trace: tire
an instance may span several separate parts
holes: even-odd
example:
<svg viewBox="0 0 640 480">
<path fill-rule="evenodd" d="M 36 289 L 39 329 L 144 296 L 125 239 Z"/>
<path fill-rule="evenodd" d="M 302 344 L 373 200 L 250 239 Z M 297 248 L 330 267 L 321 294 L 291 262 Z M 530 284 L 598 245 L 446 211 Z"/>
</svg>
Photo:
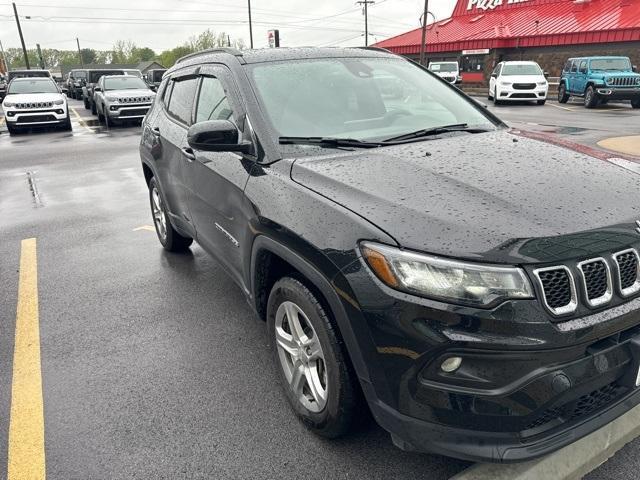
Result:
<svg viewBox="0 0 640 480">
<path fill-rule="evenodd" d="M 487 97 L 488 100 L 490 101 L 494 100 L 494 96 L 491 95 L 491 91 L 489 90 Z"/>
<path fill-rule="evenodd" d="M 278 374 L 287 398 L 296 415 L 313 432 L 327 438 L 336 438 L 351 432 L 362 418 L 359 414 L 366 412 L 357 378 L 350 365 L 345 350 L 334 325 L 315 295 L 300 280 L 290 277 L 284 277 L 276 282 L 270 293 L 267 306 L 267 325 L 270 345 Z M 298 328 L 294 327 L 288 317 L 295 317 Z M 294 355 L 286 349 L 294 350 Z M 299 387 L 291 386 L 295 382 Z"/>
<path fill-rule="evenodd" d="M 61 129 L 64 131 L 70 131 L 72 130 L 72 126 L 69 114 L 69 112 L 65 121 L 62 125 L 61 123 Z"/>
<path fill-rule="evenodd" d="M 7 128 L 9 135 L 14 135 L 18 133 L 19 132 L 18 128 L 8 123 L 6 123 Z"/>
<path fill-rule="evenodd" d="M 585 90 L 584 103 L 585 107 L 589 109 L 595 108 L 598 104 L 599 100 L 594 88 L 590 86 Z"/>
<path fill-rule="evenodd" d="M 87 98 L 83 96 L 84 108 L 88 110 L 92 107 L 91 106 Z"/>
<path fill-rule="evenodd" d="M 544 100 L 537 100 L 537 105 L 541 106 L 544 105 L 545 105 L 546 101 L 546 99 Z"/>
<path fill-rule="evenodd" d="M 171 224 L 169 216 L 167 212 L 163 195 L 154 177 L 152 177 L 149 183 L 149 195 L 150 203 L 154 225 L 159 241 L 165 250 L 173 252 L 178 252 L 186 250 L 193 242 L 192 238 L 185 237 L 178 233 Z"/>
<path fill-rule="evenodd" d="M 97 115 L 97 108 L 95 102 L 90 102 L 91 106 L 91 112 L 93 115 Z"/>
<path fill-rule="evenodd" d="M 562 104 L 563 104 L 567 103 L 571 96 L 567 93 L 566 89 L 566 85 L 564 83 L 559 86 L 558 91 L 558 102 Z"/>
<path fill-rule="evenodd" d="M 640 107 L 640 98 L 636 99 L 631 101 L 632 108 L 637 109 L 639 109 Z"/>
</svg>

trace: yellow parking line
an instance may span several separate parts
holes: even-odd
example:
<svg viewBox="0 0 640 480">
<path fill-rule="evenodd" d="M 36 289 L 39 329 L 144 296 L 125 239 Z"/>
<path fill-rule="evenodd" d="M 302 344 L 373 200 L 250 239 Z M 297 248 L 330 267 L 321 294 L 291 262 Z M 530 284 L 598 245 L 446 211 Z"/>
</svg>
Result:
<svg viewBox="0 0 640 480">
<path fill-rule="evenodd" d="M 0 126 L 5 122 L 5 118 L 3 117 L 1 117 L 0 120 Z"/>
<path fill-rule="evenodd" d="M 22 240 L 21 249 L 18 297 L 16 322 L 11 403 L 8 444 L 8 480 L 20 480 L 27 479 L 40 480 L 45 478 L 44 421 L 41 370 L 38 301 L 36 238 Z"/>
<path fill-rule="evenodd" d="M 75 115 L 76 116 L 79 123 L 82 126 L 88 131 L 92 133 L 93 133 L 93 131 L 86 123 L 79 114 L 74 107 L 69 107 L 71 110 Z"/>
</svg>

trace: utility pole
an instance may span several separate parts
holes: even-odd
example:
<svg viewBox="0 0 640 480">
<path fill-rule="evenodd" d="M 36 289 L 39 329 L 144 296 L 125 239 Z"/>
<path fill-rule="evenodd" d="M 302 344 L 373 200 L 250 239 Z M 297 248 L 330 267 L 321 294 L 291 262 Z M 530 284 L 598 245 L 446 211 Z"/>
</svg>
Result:
<svg viewBox="0 0 640 480">
<path fill-rule="evenodd" d="M 368 46 L 368 4 L 373 4 L 376 2 L 372 0 L 361 0 L 356 2 L 356 3 L 364 6 L 363 11 L 364 11 L 365 23 L 365 46 Z"/>
<path fill-rule="evenodd" d="M 248 15 L 249 21 L 250 41 L 250 48 L 252 49 L 254 48 L 252 31 L 252 27 L 251 8 L 251 0 L 248 0 Z"/>
<path fill-rule="evenodd" d="M 39 57 L 41 69 L 45 70 L 44 69 L 46 68 L 42 55 L 40 44 L 38 44 L 40 43 L 36 44 L 37 48 L 37 52 Z"/>
<path fill-rule="evenodd" d="M 80 46 L 78 37 L 76 37 L 78 51 L 80 63 L 81 67 L 84 68 L 83 58 L 82 55 Z"/>
<path fill-rule="evenodd" d="M 5 73 L 9 71 L 9 66 L 6 55 L 3 48 L 2 43 L 0 40 L 0 51 L 2 54 L 4 65 L 4 67 L 6 71 Z"/>
<path fill-rule="evenodd" d="M 230 47 L 231 47 L 230 35 L 228 33 L 227 35 L 227 46 Z"/>
<path fill-rule="evenodd" d="M 425 0 L 424 6 L 424 10 L 422 26 L 422 36 L 420 48 L 420 56 L 419 63 L 424 66 L 425 62 L 426 40 L 427 21 L 428 13 L 428 0 Z"/>
<path fill-rule="evenodd" d="M 22 46 L 25 61 L 26 67 L 29 71 L 30 67 L 30 66 L 27 52 L 22 32 L 16 5 L 15 2 L 13 4 L 12 2 L 16 22 Z"/>
</svg>

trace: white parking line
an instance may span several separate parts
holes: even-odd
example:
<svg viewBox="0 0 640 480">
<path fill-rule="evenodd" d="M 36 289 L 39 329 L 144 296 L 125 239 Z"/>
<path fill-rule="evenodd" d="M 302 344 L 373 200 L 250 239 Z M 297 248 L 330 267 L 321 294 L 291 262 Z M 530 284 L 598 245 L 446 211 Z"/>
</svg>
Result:
<svg viewBox="0 0 640 480">
<path fill-rule="evenodd" d="M 69 107 L 70 109 L 75 115 L 79 124 L 83 127 L 88 131 L 92 133 L 94 133 L 93 128 L 98 128 L 96 127 L 91 127 L 86 124 L 86 123 L 79 114 L 74 107 Z"/>
<path fill-rule="evenodd" d="M 561 109 L 568 111 L 574 112 L 572 111 L 576 110 L 571 108 L 560 106 L 561 105 L 556 105 L 552 103 L 548 103 L 548 105 L 549 105 L 556 108 Z"/>
</svg>

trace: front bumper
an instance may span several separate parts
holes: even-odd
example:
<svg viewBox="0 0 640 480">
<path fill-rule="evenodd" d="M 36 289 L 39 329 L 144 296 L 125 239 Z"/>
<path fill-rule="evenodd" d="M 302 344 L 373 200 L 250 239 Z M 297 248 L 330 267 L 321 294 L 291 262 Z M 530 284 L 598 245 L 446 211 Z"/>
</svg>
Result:
<svg viewBox="0 0 640 480">
<path fill-rule="evenodd" d="M 603 86 L 599 86 L 595 89 L 600 97 L 609 99 L 614 100 L 635 100 L 640 99 L 640 87 L 630 87 L 622 88 Z"/>
<path fill-rule="evenodd" d="M 105 105 L 105 111 L 108 115 L 110 119 L 117 120 L 131 120 L 144 118 L 151 107 L 151 103 L 139 104 L 124 104 L 114 103 Z"/>
<path fill-rule="evenodd" d="M 25 110 L 9 109 L 5 112 L 5 119 L 8 124 L 19 127 L 24 126 L 52 125 L 59 124 L 66 122 L 68 118 L 68 112 L 65 105 L 61 105 L 50 108 L 42 109 Z"/>
<path fill-rule="evenodd" d="M 404 449 L 442 454 L 471 461 L 512 462 L 534 458 L 558 449 L 594 431 L 640 403 L 640 390 L 636 385 L 640 364 L 640 298 L 573 319 L 552 321 L 538 300 L 509 301 L 489 311 L 450 305 L 401 293 L 386 287 L 363 266 L 355 263 L 344 272 L 346 283 L 335 282 L 346 298 L 357 299 L 357 309 L 343 302 L 357 336 L 368 370 L 364 376 L 359 373 L 364 391 L 375 418 L 391 435 L 397 445 Z M 461 366 L 452 373 L 445 373 L 440 366 L 449 357 L 461 357 Z"/>
<path fill-rule="evenodd" d="M 535 88 L 527 89 L 516 89 L 511 86 L 496 86 L 496 98 L 501 101 L 523 101 L 546 100 L 548 92 L 548 86 L 536 86 Z"/>
</svg>

